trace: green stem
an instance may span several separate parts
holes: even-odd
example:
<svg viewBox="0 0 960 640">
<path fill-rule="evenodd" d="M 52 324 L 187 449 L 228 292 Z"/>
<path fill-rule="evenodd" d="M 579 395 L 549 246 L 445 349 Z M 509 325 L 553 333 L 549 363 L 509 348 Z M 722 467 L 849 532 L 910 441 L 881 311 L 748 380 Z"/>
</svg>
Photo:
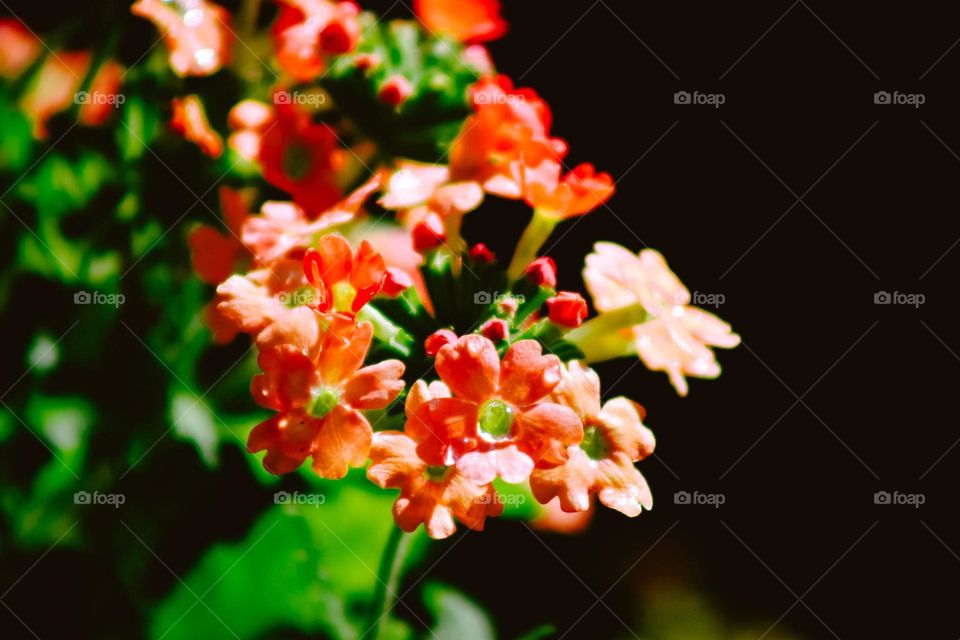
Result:
<svg viewBox="0 0 960 640">
<path fill-rule="evenodd" d="M 373 306 L 368 304 L 363 307 L 357 315 L 359 320 L 368 321 L 373 325 L 374 337 L 404 357 L 410 357 L 414 339 L 408 332 L 394 323 L 385 315 Z"/>
<path fill-rule="evenodd" d="M 250 37 L 255 33 L 260 9 L 261 0 L 244 0 L 238 13 L 238 26 L 240 34 L 244 37 Z"/>
<path fill-rule="evenodd" d="M 389 614 L 396 601 L 402 570 L 413 536 L 404 532 L 398 526 L 392 526 L 381 559 L 378 571 L 370 622 L 366 636 L 373 640 L 378 640 L 385 620 L 389 618 Z"/>
<path fill-rule="evenodd" d="M 651 318 L 641 304 L 636 303 L 629 306 L 601 313 L 565 335 L 565 339 L 579 348 L 584 354 L 587 362 L 596 362 L 635 354 L 633 339 L 621 335 L 622 330 L 644 323 Z"/>
<path fill-rule="evenodd" d="M 508 270 L 508 275 L 511 280 L 519 279 L 528 265 L 537 257 L 538 253 L 558 223 L 559 219 L 547 216 L 535 211 L 533 217 L 523 233 L 519 241 Z"/>
</svg>

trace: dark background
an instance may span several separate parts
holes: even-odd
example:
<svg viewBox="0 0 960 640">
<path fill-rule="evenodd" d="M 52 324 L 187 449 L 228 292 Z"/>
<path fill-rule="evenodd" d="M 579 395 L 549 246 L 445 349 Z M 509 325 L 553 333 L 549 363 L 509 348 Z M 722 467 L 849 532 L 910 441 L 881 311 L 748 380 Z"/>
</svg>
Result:
<svg viewBox="0 0 960 640">
<path fill-rule="evenodd" d="M 582 538 L 546 538 L 566 567 L 530 534 L 514 528 L 466 538 L 439 567 L 450 576 L 469 576 L 483 556 L 496 566 L 475 577 L 499 620 L 534 607 L 564 629 L 625 573 L 604 600 L 628 625 L 635 615 L 630 591 L 655 583 L 663 574 L 707 588 L 734 619 L 773 621 L 789 609 L 779 625 L 809 638 L 958 637 L 960 630 L 955 614 L 960 538 L 953 507 L 958 449 L 944 455 L 957 441 L 954 403 L 960 340 L 952 312 L 960 251 L 946 253 L 960 236 L 956 204 L 960 167 L 956 80 L 960 57 L 958 23 L 949 7 L 936 3 L 663 3 L 659 2 L 512 2 L 505 7 L 513 31 L 491 49 L 500 69 L 541 92 L 555 110 L 555 133 L 571 141 L 571 162 L 592 161 L 615 177 L 619 190 L 608 206 L 556 233 L 562 285 L 577 287 L 582 257 L 598 237 L 660 250 L 691 291 L 724 294 L 726 301 L 717 312 L 744 337 L 740 349 L 718 353 L 725 372 L 718 381 L 693 382 L 688 399 L 678 399 L 663 377 L 622 361 L 600 368 L 607 395 L 627 394 L 646 405 L 658 442 L 656 458 L 640 465 L 654 489 L 657 508 L 634 521 L 601 511 L 597 525 Z M 629 636 L 612 612 L 597 604 L 568 637 Z M 473 229 L 511 244 L 524 219 L 504 212 L 501 219 L 474 220 Z M 675 490 L 723 493 L 727 502 L 719 509 L 672 504 Z M 877 290 L 924 293 L 927 302 L 919 308 L 874 305 Z M 874 505 L 873 493 L 881 490 L 925 494 L 923 507 Z M 878 90 L 925 94 L 922 108 L 873 104 Z M 677 90 L 725 94 L 721 108 L 672 103 Z M 538 581 L 510 579 L 514 563 L 537 563 Z"/>
<path fill-rule="evenodd" d="M 955 79 L 960 63 L 960 25 L 943 3 L 661 3 L 608 0 L 585 2 L 526 0 L 505 3 L 511 32 L 491 47 L 498 69 L 542 94 L 555 110 L 554 134 L 570 140 L 570 165 L 589 160 L 618 180 L 618 192 L 605 208 L 559 228 L 549 245 L 561 268 L 561 287 L 579 288 L 582 258 L 598 238 L 660 250 L 691 291 L 726 296 L 718 312 L 745 340 L 737 350 L 718 352 L 725 373 L 718 381 L 692 381 L 689 398 L 679 399 L 663 376 L 626 361 L 600 366 L 607 396 L 625 394 L 644 404 L 658 440 L 657 456 L 641 464 L 656 497 L 656 509 L 634 521 L 601 509 L 588 533 L 573 537 L 530 532 L 517 522 L 493 522 L 483 534 L 468 533 L 439 544 L 422 568 L 461 586 L 492 611 L 504 637 L 514 637 L 538 620 L 555 622 L 568 638 L 630 637 L 625 627 L 647 622 L 635 595 L 671 583 L 709 592 L 729 618 L 765 629 L 784 614 L 777 627 L 808 638 L 912 637 L 956 638 L 960 533 L 952 506 L 957 479 L 955 384 L 960 372 L 960 331 L 952 320 L 960 228 L 955 209 L 960 144 Z M 100 615 L 72 610 L 66 595 L 81 582 L 98 582 L 95 565 L 53 556 L 16 595 L 17 606 L 42 619 L 42 597 L 66 618 Z M 496 212 L 468 218 L 466 234 L 507 256 L 526 219 L 523 206 L 498 203 Z M 242 521 L 255 509 L 238 503 L 215 513 L 190 514 L 190 528 L 230 533 L 223 511 Z M 49 24 L 90 7 L 15 4 L 23 18 Z M 926 294 L 921 308 L 875 305 L 873 296 L 880 290 Z M 721 108 L 673 104 L 676 90 L 724 94 Z M 724 494 L 723 507 L 676 505 L 672 496 L 678 491 Z M 875 491 L 924 494 L 923 507 L 874 505 Z M 874 105 L 874 92 L 924 93 L 924 106 Z M 225 456 L 223 478 L 245 477 L 238 451 Z M 409 9 L 390 0 L 362 4 L 395 18 Z M 164 551 L 179 568 L 200 550 Z M 174 578 L 157 568 L 157 594 L 170 587 Z"/>
</svg>

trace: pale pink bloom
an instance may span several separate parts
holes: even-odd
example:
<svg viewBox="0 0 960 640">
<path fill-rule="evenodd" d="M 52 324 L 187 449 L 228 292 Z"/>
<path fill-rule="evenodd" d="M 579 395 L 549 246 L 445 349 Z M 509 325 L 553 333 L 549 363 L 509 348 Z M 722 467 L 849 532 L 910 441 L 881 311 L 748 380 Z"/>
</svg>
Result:
<svg viewBox="0 0 960 640">
<path fill-rule="evenodd" d="M 461 214 L 471 211 L 480 205 L 485 194 L 480 184 L 472 181 L 450 182 L 450 174 L 449 167 L 442 165 L 432 165 L 408 161 L 400 161 L 386 182 L 385 192 L 379 203 L 385 208 L 394 210 L 419 208 L 423 206 L 445 217 L 455 214 Z"/>
<path fill-rule="evenodd" d="M 215 73 L 228 60 L 233 36 L 229 28 L 230 14 L 223 7 L 205 0 L 139 0 L 130 8 L 134 14 L 151 20 L 160 31 L 169 49 L 169 63 L 179 76 L 206 76 Z"/>
<path fill-rule="evenodd" d="M 711 347 L 732 348 L 740 344 L 740 336 L 732 332 L 730 325 L 711 313 L 690 305 L 691 294 L 671 270 L 660 253 L 649 248 L 635 254 L 615 243 L 599 242 L 587 257 L 583 276 L 596 308 L 601 313 L 639 303 L 650 317 L 648 321 L 633 327 L 631 331 L 638 355 L 649 369 L 666 372 L 678 393 L 683 397 L 689 392 L 685 376 L 714 379 L 722 372 Z"/>
</svg>

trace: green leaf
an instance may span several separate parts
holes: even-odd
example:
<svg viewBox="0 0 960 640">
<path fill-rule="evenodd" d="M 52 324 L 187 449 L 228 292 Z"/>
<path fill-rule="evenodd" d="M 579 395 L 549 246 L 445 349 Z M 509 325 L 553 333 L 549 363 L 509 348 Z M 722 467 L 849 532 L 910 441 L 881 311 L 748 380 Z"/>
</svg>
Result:
<svg viewBox="0 0 960 640">
<path fill-rule="evenodd" d="M 209 407 L 205 403 L 200 397 L 182 390 L 174 392 L 170 402 L 170 418 L 172 427 L 177 437 L 192 443 L 197 449 L 201 457 L 208 466 L 213 467 L 217 464 L 217 448 L 219 441 L 219 434 Z"/>
<path fill-rule="evenodd" d="M 338 482 L 316 480 L 315 494 L 287 494 L 286 503 L 272 506 L 256 521 L 245 538 L 236 543 L 217 544 L 206 552 L 191 572 L 150 612 L 148 637 L 169 640 L 219 639 L 252 638 L 279 628 L 294 628 L 311 635 L 324 633 L 338 639 L 357 640 L 367 615 L 363 608 L 373 591 L 380 554 L 392 523 L 391 506 L 395 496 L 369 485 L 360 473 Z M 324 496 L 310 500 L 311 504 L 297 504 L 297 495 Z M 422 536 L 412 552 L 422 553 Z M 195 594 L 203 598 L 204 605 L 196 605 Z M 365 484 L 353 487 L 354 478 Z"/>
<path fill-rule="evenodd" d="M 426 607 L 436 622 L 430 637 L 439 640 L 492 640 L 496 638 L 495 630 L 487 613 L 476 603 L 454 588 L 438 583 L 428 583 L 423 590 L 423 596 Z"/>
</svg>

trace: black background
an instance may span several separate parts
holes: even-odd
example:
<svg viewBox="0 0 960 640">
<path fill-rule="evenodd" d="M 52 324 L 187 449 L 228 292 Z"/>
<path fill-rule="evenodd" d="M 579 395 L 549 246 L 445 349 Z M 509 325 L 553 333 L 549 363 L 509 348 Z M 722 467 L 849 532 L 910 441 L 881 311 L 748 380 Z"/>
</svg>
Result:
<svg viewBox="0 0 960 640">
<path fill-rule="evenodd" d="M 625 361 L 600 366 L 607 396 L 625 394 L 644 404 L 658 439 L 657 455 L 640 465 L 653 487 L 657 508 L 634 521 L 601 509 L 590 531 L 574 538 L 531 532 L 515 522 L 492 522 L 483 534 L 468 533 L 439 544 L 423 568 L 464 588 L 492 611 L 504 637 L 514 637 L 539 621 L 553 621 L 568 638 L 626 637 L 645 620 L 636 595 L 668 580 L 708 591 L 730 618 L 765 629 L 784 614 L 777 627 L 811 638 L 956 638 L 960 534 L 953 508 L 959 450 L 953 409 L 960 364 L 960 331 L 953 319 L 960 224 L 956 214 L 960 143 L 955 78 L 960 67 L 960 25 L 947 3 L 794 2 L 746 3 L 515 0 L 504 7 L 512 31 L 491 47 L 499 70 L 541 93 L 554 109 L 554 133 L 571 142 L 570 165 L 589 160 L 619 181 L 609 206 L 560 227 L 548 245 L 561 267 L 561 287 L 579 289 L 582 258 L 598 238 L 659 249 L 691 291 L 726 296 L 718 312 L 745 339 L 741 348 L 718 353 L 725 372 L 718 381 L 693 381 L 688 399 L 678 399 L 663 375 Z M 468 218 L 466 233 L 507 257 L 529 214 L 523 206 L 500 203 Z M 924 106 L 874 105 L 873 94 L 881 90 L 924 94 Z M 922 307 L 874 305 L 876 291 L 926 294 Z M 922 508 L 873 504 L 875 491 L 924 494 Z M 675 491 L 724 494 L 722 508 L 675 504 Z M 679 90 L 724 94 L 722 107 L 673 104 Z M 410 13 L 404 2 L 363 2 L 391 18 Z M 38 567 L 56 593 L 66 590 L 56 562 Z M 16 12 L 47 22 L 58 19 L 53 5 L 27 7 Z M 170 587 L 171 577 L 158 568 L 158 594 Z M 42 582 L 34 581 L 24 600 L 43 597 Z M 226 474 L 245 475 L 240 461 L 229 458 Z M 46 606 L 72 614 L 69 603 L 55 598 Z M 30 620 L 42 620 L 42 605 L 34 600 Z M 199 514 L 190 527 L 211 529 Z"/>
<path fill-rule="evenodd" d="M 960 538 L 953 507 L 957 460 L 954 406 L 960 339 L 952 313 L 960 251 L 949 251 L 960 236 L 956 205 L 960 169 L 956 79 L 960 63 L 960 27 L 949 8 L 935 3 L 645 3 L 603 2 L 516 2 L 506 5 L 512 33 L 492 47 L 499 69 L 542 93 L 554 109 L 556 134 L 571 141 L 571 164 L 591 160 L 618 180 L 618 193 L 605 208 L 559 229 L 553 239 L 563 286 L 578 287 L 582 257 L 598 238 L 660 250 L 692 291 L 725 295 L 718 313 L 744 337 L 740 349 L 717 352 L 725 371 L 718 381 L 694 382 L 688 399 L 678 399 L 663 376 L 623 362 L 600 367 L 607 395 L 626 394 L 645 404 L 658 439 L 657 456 L 640 465 L 654 489 L 656 508 L 634 521 L 603 511 L 591 531 L 580 538 L 544 537 L 563 564 L 527 531 L 493 525 L 489 534 L 468 536 L 437 569 L 452 578 L 473 577 L 500 621 L 528 620 L 532 610 L 564 629 L 621 578 L 603 600 L 629 626 L 643 619 L 633 593 L 656 585 L 662 576 L 708 589 L 731 617 L 765 629 L 789 609 L 777 628 L 816 638 L 958 637 L 960 628 L 951 606 L 957 600 Z M 472 229 L 507 250 L 525 220 L 518 209 L 470 221 Z M 632 637 L 613 613 L 598 604 L 566 637 Z M 723 493 L 727 501 L 720 509 L 673 504 L 677 490 Z M 878 290 L 926 294 L 921 308 L 874 305 Z M 678 90 L 724 94 L 721 108 L 673 104 Z M 922 508 L 873 504 L 875 491 L 924 494 Z M 874 92 L 924 93 L 922 107 L 874 105 Z"/>
</svg>

